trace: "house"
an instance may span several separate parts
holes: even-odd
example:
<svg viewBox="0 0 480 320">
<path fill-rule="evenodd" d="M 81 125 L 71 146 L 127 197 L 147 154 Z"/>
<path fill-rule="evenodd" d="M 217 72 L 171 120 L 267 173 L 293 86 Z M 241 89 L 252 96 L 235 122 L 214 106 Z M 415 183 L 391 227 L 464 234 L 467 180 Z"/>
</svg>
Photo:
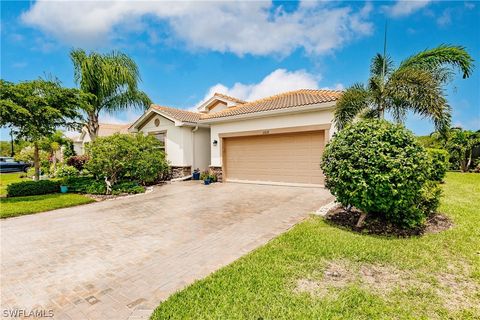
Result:
<svg viewBox="0 0 480 320">
<path fill-rule="evenodd" d="M 334 131 L 333 120 L 335 104 L 343 92 L 331 90 L 311 90 L 303 89 L 284 93 L 249 102 L 225 95 L 217 93 L 198 107 L 196 112 L 156 105 L 152 105 L 129 129 L 130 132 L 141 132 L 153 135 L 162 142 L 173 170 L 174 178 L 189 176 L 195 168 L 212 170 L 224 181 L 276 184 L 320 186 L 324 184 L 324 178 L 320 168 L 320 159 L 325 146 Z"/>
<path fill-rule="evenodd" d="M 128 133 L 128 129 L 130 126 L 130 124 L 115 124 L 99 123 L 99 129 L 98 136 L 101 137 L 108 136 L 112 135 L 116 133 Z M 90 135 L 86 127 L 82 128 L 80 136 L 74 137 L 72 138 L 73 142 L 74 150 L 77 155 L 83 155 L 85 152 L 85 144 L 91 141 Z"/>
</svg>

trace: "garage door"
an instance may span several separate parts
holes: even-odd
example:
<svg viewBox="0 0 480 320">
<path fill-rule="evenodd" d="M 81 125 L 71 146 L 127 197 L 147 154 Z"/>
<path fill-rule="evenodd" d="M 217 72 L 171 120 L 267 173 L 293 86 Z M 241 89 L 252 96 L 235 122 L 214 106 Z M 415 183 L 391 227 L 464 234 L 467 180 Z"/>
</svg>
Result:
<svg viewBox="0 0 480 320">
<path fill-rule="evenodd" d="M 320 162 L 325 142 L 324 131 L 278 134 L 224 138 L 224 162 L 226 181 L 265 182 L 323 185 L 324 179 L 320 166 Z"/>
</svg>

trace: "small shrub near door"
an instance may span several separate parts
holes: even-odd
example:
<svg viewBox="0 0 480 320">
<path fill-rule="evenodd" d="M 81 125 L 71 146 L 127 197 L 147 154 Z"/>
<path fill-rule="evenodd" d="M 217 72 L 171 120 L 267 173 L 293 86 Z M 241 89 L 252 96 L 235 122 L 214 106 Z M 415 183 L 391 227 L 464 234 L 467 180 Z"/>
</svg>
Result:
<svg viewBox="0 0 480 320">
<path fill-rule="evenodd" d="M 336 196 L 337 200 L 345 206 L 351 205 L 369 215 L 378 215 L 395 224 L 408 227 L 414 227 L 422 224 L 429 213 L 435 209 L 438 204 L 439 192 L 430 185 L 425 185 L 430 178 L 429 157 L 424 148 L 418 144 L 413 134 L 402 126 L 393 124 L 383 120 L 369 120 L 355 123 L 337 133 L 327 146 L 324 152 L 321 166 L 326 178 L 326 186 Z"/>
<path fill-rule="evenodd" d="M 47 194 L 59 192 L 60 184 L 58 181 L 44 180 L 38 181 L 26 181 L 15 183 L 9 184 L 7 187 L 7 196 L 10 197 L 37 195 Z"/>
</svg>

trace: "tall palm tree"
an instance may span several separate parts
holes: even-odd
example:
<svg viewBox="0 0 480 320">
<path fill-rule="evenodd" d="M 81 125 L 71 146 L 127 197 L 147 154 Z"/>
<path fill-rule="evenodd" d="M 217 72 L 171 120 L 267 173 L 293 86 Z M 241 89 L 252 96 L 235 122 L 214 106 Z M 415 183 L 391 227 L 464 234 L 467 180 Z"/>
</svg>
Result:
<svg viewBox="0 0 480 320">
<path fill-rule="evenodd" d="M 469 78 L 473 68 L 473 60 L 463 47 L 459 46 L 442 45 L 436 48 L 423 51 L 406 59 L 396 69 L 391 58 L 385 54 L 377 54 L 372 60 L 370 71 L 371 75 L 366 86 L 360 83 L 355 84 L 346 90 L 338 102 L 335 112 L 335 119 L 336 125 L 339 130 L 358 117 L 367 118 L 383 118 L 385 112 L 390 112 L 396 122 L 403 122 L 408 110 L 432 120 L 437 130 L 443 131 L 449 128 L 451 119 L 451 109 L 444 95 L 444 85 L 451 80 L 454 74 L 454 68 L 458 68 L 463 74 L 463 78 Z"/>
<path fill-rule="evenodd" d="M 88 94 L 89 100 L 85 108 L 88 119 L 86 125 L 92 141 L 98 136 L 99 124 L 98 116 L 101 111 L 113 112 L 131 107 L 140 107 L 147 108 L 152 102 L 146 94 L 138 89 L 138 84 L 141 80 L 137 65 L 133 60 L 123 53 L 118 52 L 114 52 L 107 54 L 101 54 L 94 52 L 88 54 L 83 50 L 77 49 L 71 51 L 70 55 L 74 66 L 74 79 L 82 91 Z"/>
</svg>

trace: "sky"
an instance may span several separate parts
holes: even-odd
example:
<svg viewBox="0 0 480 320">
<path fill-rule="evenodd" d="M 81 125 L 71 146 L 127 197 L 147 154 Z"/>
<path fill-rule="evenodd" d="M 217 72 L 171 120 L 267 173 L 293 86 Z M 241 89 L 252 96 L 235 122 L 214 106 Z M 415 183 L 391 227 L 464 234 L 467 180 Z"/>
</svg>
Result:
<svg viewBox="0 0 480 320">
<path fill-rule="evenodd" d="M 397 64 L 411 55 L 442 44 L 463 45 L 474 59 L 476 66 L 471 77 L 463 80 L 458 73 L 445 91 L 453 112 L 453 125 L 476 130 L 480 129 L 480 1 L 353 1 L 349 2 L 277 1 L 208 2 L 122 1 L 1 1 L 1 79 L 15 82 L 55 76 L 67 87 L 75 87 L 72 64 L 69 55 L 70 50 L 77 48 L 105 53 L 115 50 L 126 53 L 138 64 L 142 79 L 140 86 L 156 104 L 192 110 L 215 91 L 246 100 L 253 100 L 281 92 L 303 88 L 345 89 L 355 83 L 368 81 L 370 60 L 378 52 L 383 52 L 385 26 L 387 22 L 387 52 Z M 131 123 L 141 114 L 143 110 L 131 109 L 127 111 L 101 115 L 101 121 L 108 123 Z M 410 114 L 405 125 L 419 135 L 429 134 L 433 129 L 431 121 Z M 4 128 L 0 132 L 3 141 L 9 138 Z"/>
</svg>

